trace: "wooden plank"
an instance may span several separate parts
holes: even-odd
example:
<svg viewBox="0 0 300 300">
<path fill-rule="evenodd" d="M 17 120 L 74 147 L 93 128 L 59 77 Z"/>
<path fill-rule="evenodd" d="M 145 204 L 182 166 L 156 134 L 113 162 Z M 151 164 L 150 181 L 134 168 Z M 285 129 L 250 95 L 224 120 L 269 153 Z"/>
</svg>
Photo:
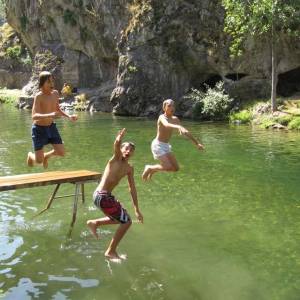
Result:
<svg viewBox="0 0 300 300">
<path fill-rule="evenodd" d="M 90 181 L 95 181 L 100 180 L 101 174 L 97 172 L 85 170 L 78 170 L 76 171 L 57 171 L 40 173 L 24 174 L 19 175 L 11 176 L 0 177 L 0 191 L 5 191 L 26 188 L 56 184 L 67 183 L 72 183 Z"/>
</svg>

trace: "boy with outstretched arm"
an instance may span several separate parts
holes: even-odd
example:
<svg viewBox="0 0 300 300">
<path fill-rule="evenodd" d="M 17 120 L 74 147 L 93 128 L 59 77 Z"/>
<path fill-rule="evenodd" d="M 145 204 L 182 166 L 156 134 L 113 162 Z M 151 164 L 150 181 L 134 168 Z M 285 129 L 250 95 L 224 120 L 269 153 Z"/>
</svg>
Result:
<svg viewBox="0 0 300 300">
<path fill-rule="evenodd" d="M 31 167 L 36 163 L 42 163 L 45 169 L 48 167 L 48 160 L 50 157 L 55 155 L 60 156 L 64 156 L 65 152 L 64 145 L 55 124 L 54 119 L 63 116 L 73 121 L 77 121 L 77 115 L 69 115 L 62 111 L 59 106 L 59 94 L 54 88 L 54 82 L 51 72 L 44 71 L 39 74 L 39 84 L 40 92 L 35 96 L 32 111 L 32 118 L 33 122 L 32 129 L 32 139 L 35 153 L 29 152 L 27 156 L 27 165 Z M 51 151 L 44 153 L 43 147 L 48 144 L 52 144 L 53 148 Z"/>
<path fill-rule="evenodd" d="M 87 221 L 87 224 L 93 235 L 97 238 L 99 238 L 97 232 L 97 227 L 104 225 L 119 224 L 119 225 L 105 253 L 105 256 L 110 259 L 116 260 L 120 260 L 120 257 L 117 252 L 118 245 L 132 223 L 130 216 L 117 199 L 111 194 L 113 190 L 118 184 L 123 177 L 127 176 L 128 183 L 136 216 L 139 222 L 143 223 L 143 216 L 139 209 L 136 189 L 134 179 L 134 168 L 127 162 L 134 153 L 135 149 L 135 145 L 131 142 L 122 142 L 122 139 L 125 133 L 125 128 L 118 133 L 114 143 L 114 153 L 112 157 L 108 162 L 106 166 L 100 183 L 93 195 L 94 203 L 98 208 L 102 210 L 106 217 Z"/>
<path fill-rule="evenodd" d="M 168 99 L 163 102 L 163 114 L 160 115 L 157 122 L 157 133 L 156 138 L 152 142 L 151 149 L 154 159 L 158 159 L 160 163 L 155 165 L 146 165 L 144 171 L 142 175 L 143 180 L 149 180 L 155 172 L 163 171 L 172 172 L 177 172 L 179 168 L 176 158 L 171 151 L 171 146 L 169 143 L 174 129 L 178 130 L 180 134 L 188 137 L 191 141 L 199 150 L 203 150 L 204 146 L 197 140 L 193 136 L 189 131 L 180 124 L 180 120 L 174 115 L 175 109 L 174 100 Z"/>
</svg>

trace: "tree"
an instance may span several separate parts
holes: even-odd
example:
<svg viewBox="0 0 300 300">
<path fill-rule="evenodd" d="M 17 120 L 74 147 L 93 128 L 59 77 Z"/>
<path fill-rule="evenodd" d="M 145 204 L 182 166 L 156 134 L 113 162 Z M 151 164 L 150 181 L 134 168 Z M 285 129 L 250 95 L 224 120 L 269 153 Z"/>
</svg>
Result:
<svg viewBox="0 0 300 300">
<path fill-rule="evenodd" d="M 241 55 L 244 49 L 244 43 L 250 35 L 255 41 L 259 39 L 266 38 L 270 41 L 271 49 L 272 72 L 271 77 L 271 103 L 272 111 L 276 111 L 277 66 L 277 55 L 280 38 L 283 35 L 288 35 L 296 37 L 300 36 L 300 0 L 222 0 L 222 4 L 225 10 L 225 24 L 224 31 L 230 35 L 232 39 L 230 49 L 232 57 Z"/>
</svg>

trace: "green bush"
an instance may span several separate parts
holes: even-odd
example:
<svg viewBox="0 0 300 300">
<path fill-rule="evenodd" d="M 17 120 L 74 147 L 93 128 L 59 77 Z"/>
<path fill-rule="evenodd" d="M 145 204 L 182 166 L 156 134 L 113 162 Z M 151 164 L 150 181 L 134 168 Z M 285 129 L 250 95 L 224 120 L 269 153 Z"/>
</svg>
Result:
<svg viewBox="0 0 300 300">
<path fill-rule="evenodd" d="M 5 53 L 7 54 L 5 55 L 12 59 L 18 59 L 20 58 L 22 53 L 21 46 L 17 45 L 18 46 L 9 47 L 7 48 Z"/>
<path fill-rule="evenodd" d="M 201 116 L 203 107 L 202 98 L 203 98 L 205 94 L 202 91 L 192 88 L 190 93 L 186 96 L 184 98 L 192 100 L 194 103 L 192 112 L 193 118 L 198 118 Z"/>
<path fill-rule="evenodd" d="M 287 126 L 289 123 L 293 118 L 293 116 L 291 115 L 285 115 L 277 117 L 276 118 L 275 116 L 274 121 L 284 126 Z"/>
<path fill-rule="evenodd" d="M 272 119 L 264 119 L 266 120 L 262 120 L 260 126 L 261 127 L 267 129 L 272 126 L 276 124 L 276 122 Z"/>
<path fill-rule="evenodd" d="M 233 122 L 239 122 L 244 124 L 246 123 L 250 123 L 252 119 L 252 113 L 249 111 L 247 110 L 243 110 L 238 112 L 230 114 L 230 121 Z"/>
<path fill-rule="evenodd" d="M 207 91 L 203 92 L 192 88 L 192 92 L 185 97 L 186 98 L 191 99 L 194 103 L 193 113 L 194 117 L 202 117 L 208 119 L 215 120 L 226 119 L 227 117 L 233 101 L 234 100 L 228 96 L 230 95 L 225 94 L 224 87 L 224 83 L 221 81 L 216 84 L 217 85 L 213 88 L 207 86 Z"/>
<path fill-rule="evenodd" d="M 300 117 L 294 117 L 289 123 L 288 125 L 288 129 L 295 129 L 300 130 Z"/>
<path fill-rule="evenodd" d="M 15 105 L 18 101 L 19 97 L 14 95 L 0 95 L 0 103 L 11 104 Z"/>
</svg>

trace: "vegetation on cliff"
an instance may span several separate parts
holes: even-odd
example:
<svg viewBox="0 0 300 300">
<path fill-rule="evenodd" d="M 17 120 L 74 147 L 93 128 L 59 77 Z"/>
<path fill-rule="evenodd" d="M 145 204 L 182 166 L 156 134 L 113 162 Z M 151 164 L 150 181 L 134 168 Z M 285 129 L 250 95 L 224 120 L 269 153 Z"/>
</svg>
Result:
<svg viewBox="0 0 300 300">
<path fill-rule="evenodd" d="M 300 4 L 299 0 L 274 1 L 275 0 L 253 0 L 249 1 L 239 0 L 221 0 L 226 13 L 225 18 L 225 25 L 224 29 L 232 38 L 230 50 L 233 56 L 239 56 L 245 48 L 245 44 L 249 39 L 249 35 L 254 41 L 261 40 L 269 40 L 271 45 L 270 55 L 272 68 L 271 73 L 271 107 L 274 112 L 277 107 L 276 103 L 277 85 L 277 67 L 279 63 L 278 57 L 278 53 L 280 46 L 280 37 L 283 35 L 289 35 L 293 37 L 300 37 L 300 19 L 299 14 L 300 8 Z"/>
</svg>

